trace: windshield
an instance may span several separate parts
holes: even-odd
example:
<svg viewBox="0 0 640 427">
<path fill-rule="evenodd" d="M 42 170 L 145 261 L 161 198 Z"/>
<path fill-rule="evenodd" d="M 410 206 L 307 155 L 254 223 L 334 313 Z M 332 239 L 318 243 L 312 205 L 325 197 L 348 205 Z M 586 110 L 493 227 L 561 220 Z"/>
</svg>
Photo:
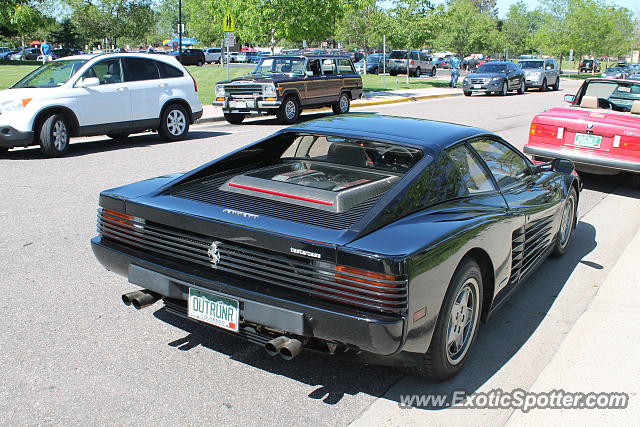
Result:
<svg viewBox="0 0 640 427">
<path fill-rule="evenodd" d="M 520 65 L 522 69 L 543 69 L 544 67 L 544 61 L 522 61 L 521 60 Z"/>
<path fill-rule="evenodd" d="M 495 64 L 487 63 L 478 68 L 477 73 L 502 73 L 506 72 L 506 65 L 504 64 Z"/>
<path fill-rule="evenodd" d="M 302 58 L 262 58 L 252 73 L 253 74 L 278 74 L 287 73 L 304 74 L 306 69 L 305 60 Z"/>
<path fill-rule="evenodd" d="M 406 59 L 407 52 L 403 51 L 393 51 L 392 53 L 391 51 L 390 58 L 393 59 Z"/>
<path fill-rule="evenodd" d="M 629 112 L 636 101 L 640 101 L 640 83 L 623 82 L 591 81 L 588 85 L 582 97 L 586 96 L 590 96 L 598 98 L 598 108 L 611 109 L 616 111 Z"/>
<path fill-rule="evenodd" d="M 622 69 L 617 67 L 610 67 L 612 68 L 608 68 L 604 71 L 607 72 L 618 72 L 622 71 Z"/>
<path fill-rule="evenodd" d="M 17 88 L 50 87 L 56 87 L 65 84 L 87 61 L 85 60 L 58 60 L 46 64 L 38 68 L 23 78 L 12 87 Z"/>
</svg>

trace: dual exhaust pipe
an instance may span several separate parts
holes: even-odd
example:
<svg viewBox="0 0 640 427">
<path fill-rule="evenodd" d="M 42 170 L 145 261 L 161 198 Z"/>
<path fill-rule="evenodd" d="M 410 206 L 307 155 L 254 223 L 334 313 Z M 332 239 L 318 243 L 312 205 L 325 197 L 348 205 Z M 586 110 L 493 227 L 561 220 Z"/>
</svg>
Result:
<svg viewBox="0 0 640 427">
<path fill-rule="evenodd" d="M 155 303 L 163 297 L 158 294 L 151 291 L 145 289 L 145 290 L 136 291 L 121 295 L 123 303 L 127 306 L 132 306 L 138 310 L 142 309 Z"/>
<path fill-rule="evenodd" d="M 284 336 L 275 338 L 265 344 L 265 349 L 268 354 L 273 357 L 278 355 L 287 361 L 291 360 L 300 354 L 302 350 L 302 343 L 297 339 L 291 338 Z"/>
</svg>

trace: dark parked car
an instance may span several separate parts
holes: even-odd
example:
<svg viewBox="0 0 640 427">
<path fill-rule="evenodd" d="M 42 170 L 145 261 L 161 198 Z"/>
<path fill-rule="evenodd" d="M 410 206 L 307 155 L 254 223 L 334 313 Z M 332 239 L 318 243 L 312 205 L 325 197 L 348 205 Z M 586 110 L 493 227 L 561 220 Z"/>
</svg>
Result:
<svg viewBox="0 0 640 427">
<path fill-rule="evenodd" d="M 580 63 L 579 68 L 579 72 L 583 73 L 590 72 L 600 72 L 600 62 L 594 59 L 585 59 Z"/>
<path fill-rule="evenodd" d="M 366 62 L 363 57 L 363 59 L 354 64 L 357 72 L 361 74 L 365 73 L 364 72 L 365 64 L 366 63 L 366 74 L 378 74 L 382 72 L 388 68 L 388 54 L 386 57 L 382 54 L 371 54 L 366 57 Z"/>
<path fill-rule="evenodd" d="M 481 325 L 550 254 L 560 256 L 567 252 L 575 227 L 580 183 L 570 160 L 536 165 L 497 135 L 478 128 L 416 119 L 371 115 L 347 115 L 310 121 L 284 130 L 184 174 L 168 175 L 101 192 L 97 236 L 90 241 L 96 258 L 109 270 L 123 276 L 142 289 L 123 295 L 124 303 L 140 309 L 163 299 L 167 312 L 216 327 L 232 335 L 264 346 L 268 354 L 290 360 L 305 350 L 404 367 L 417 375 L 447 380 L 461 371 Z"/>
<path fill-rule="evenodd" d="M 519 94 L 525 93 L 525 75 L 521 68 L 510 62 L 494 61 L 490 61 L 479 67 L 476 72 L 468 75 L 463 81 L 463 92 L 465 96 L 469 96 L 474 92 L 495 93 L 506 96 L 509 91 L 514 90 Z"/>
<path fill-rule="evenodd" d="M 194 65 L 201 66 L 206 63 L 205 56 L 204 52 L 200 49 L 183 49 L 181 56 L 178 50 L 171 53 L 178 59 L 181 64 L 186 65 Z"/>
<path fill-rule="evenodd" d="M 263 57 L 252 73 L 247 76 L 221 82 L 216 85 L 216 92 L 213 104 L 222 107 L 225 119 L 232 124 L 240 124 L 248 113 L 275 114 L 282 123 L 295 123 L 304 108 L 312 108 L 331 106 L 335 114 L 343 114 L 349 112 L 351 100 L 360 98 L 362 94 L 362 78 L 356 72 L 349 56 L 323 55 L 313 55 L 307 56 L 280 55 Z"/>
</svg>

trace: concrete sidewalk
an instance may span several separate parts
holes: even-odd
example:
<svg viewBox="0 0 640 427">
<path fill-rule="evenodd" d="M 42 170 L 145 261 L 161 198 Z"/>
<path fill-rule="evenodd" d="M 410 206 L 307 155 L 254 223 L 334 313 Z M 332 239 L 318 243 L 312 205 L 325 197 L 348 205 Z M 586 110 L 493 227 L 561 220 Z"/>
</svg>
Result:
<svg viewBox="0 0 640 427">
<path fill-rule="evenodd" d="M 378 92 L 365 92 L 362 99 L 352 101 L 351 106 L 353 108 L 412 101 L 427 99 L 438 98 L 463 95 L 461 88 L 456 89 L 450 88 L 423 88 L 419 89 L 407 89 L 393 90 Z M 198 124 L 219 121 L 225 121 L 221 108 L 211 105 L 203 105 L 204 112 L 202 118 L 197 121 Z M 392 82 L 390 77 L 389 85 L 392 86 Z"/>
</svg>

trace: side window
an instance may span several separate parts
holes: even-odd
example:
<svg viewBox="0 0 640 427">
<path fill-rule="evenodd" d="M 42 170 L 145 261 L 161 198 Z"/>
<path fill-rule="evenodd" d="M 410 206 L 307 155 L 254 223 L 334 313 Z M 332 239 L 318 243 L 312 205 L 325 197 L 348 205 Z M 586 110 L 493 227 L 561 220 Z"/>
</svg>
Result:
<svg viewBox="0 0 640 427">
<path fill-rule="evenodd" d="M 349 59 L 339 59 L 337 60 L 338 64 L 338 74 L 355 74 L 355 70 L 353 68 Z"/>
<path fill-rule="evenodd" d="M 458 174 L 462 187 L 466 189 L 469 194 L 494 190 L 493 183 L 479 162 L 464 144 L 462 144 L 446 151 L 453 163 L 454 167 L 454 174 Z"/>
<path fill-rule="evenodd" d="M 420 52 L 420 60 L 423 61 L 428 62 L 430 58 L 429 58 L 427 54 L 423 52 Z"/>
<path fill-rule="evenodd" d="M 322 66 L 323 74 L 326 75 L 335 75 L 336 73 L 336 68 L 335 61 L 332 59 L 326 59 L 322 60 Z"/>
<path fill-rule="evenodd" d="M 83 78 L 91 77 L 95 77 L 99 79 L 101 85 L 117 83 L 121 83 L 123 80 L 123 76 L 121 62 L 119 58 L 109 59 L 101 61 L 92 66 L 84 75 Z"/>
<path fill-rule="evenodd" d="M 175 78 L 184 76 L 183 72 L 177 68 L 173 66 L 160 61 L 154 61 L 160 72 L 160 78 Z"/>
<path fill-rule="evenodd" d="M 411 51 L 410 55 L 410 59 L 417 60 L 419 60 L 419 57 L 418 52 L 414 51 Z"/>
<path fill-rule="evenodd" d="M 496 141 L 489 140 L 472 141 L 471 145 L 478 153 L 486 163 L 494 176 L 499 186 L 503 188 L 519 182 L 522 179 L 527 176 L 529 172 L 529 168 L 527 163 L 522 156 L 510 148 Z"/>
<path fill-rule="evenodd" d="M 124 58 L 125 72 L 125 81 L 137 81 L 157 79 L 159 78 L 159 71 L 155 64 L 155 61 L 141 58 Z"/>
<path fill-rule="evenodd" d="M 548 61 L 546 67 L 548 69 L 555 69 L 554 62 L 552 61 Z"/>
<path fill-rule="evenodd" d="M 310 59 L 308 62 L 307 69 L 308 71 L 312 71 L 314 76 L 318 76 L 322 74 L 321 71 L 320 59 Z"/>
</svg>

